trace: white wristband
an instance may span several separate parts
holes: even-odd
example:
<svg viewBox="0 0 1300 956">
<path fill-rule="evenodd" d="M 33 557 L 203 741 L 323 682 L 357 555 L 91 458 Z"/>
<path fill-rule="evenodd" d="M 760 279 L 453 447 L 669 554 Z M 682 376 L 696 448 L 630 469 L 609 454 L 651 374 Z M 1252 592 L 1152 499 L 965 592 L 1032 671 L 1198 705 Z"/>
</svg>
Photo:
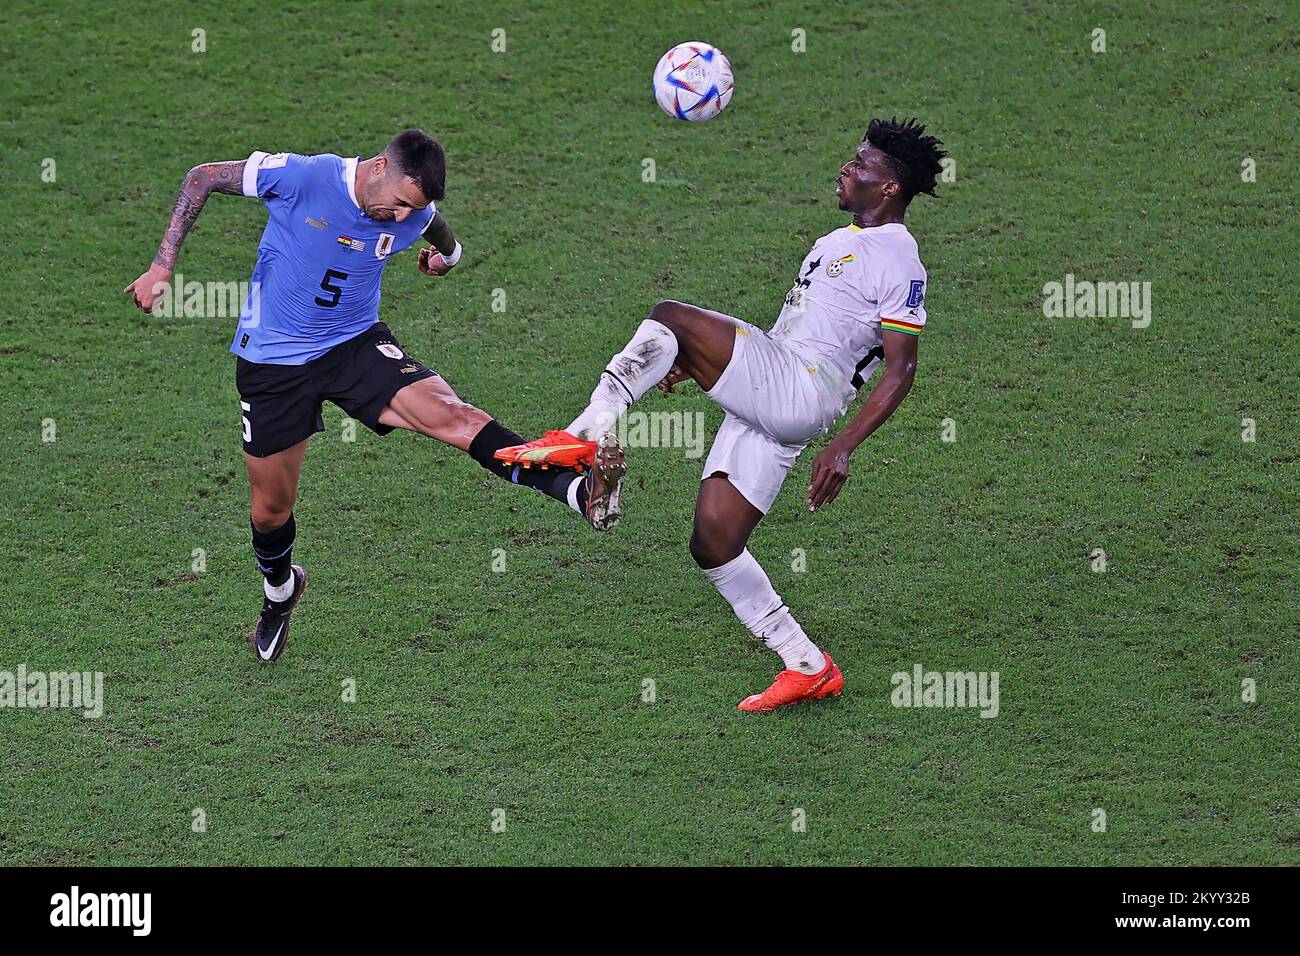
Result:
<svg viewBox="0 0 1300 956">
<path fill-rule="evenodd" d="M 447 266 L 452 267 L 458 263 L 462 255 L 463 250 L 458 240 L 455 240 L 454 248 L 450 254 L 443 254 L 443 259 Z"/>
</svg>

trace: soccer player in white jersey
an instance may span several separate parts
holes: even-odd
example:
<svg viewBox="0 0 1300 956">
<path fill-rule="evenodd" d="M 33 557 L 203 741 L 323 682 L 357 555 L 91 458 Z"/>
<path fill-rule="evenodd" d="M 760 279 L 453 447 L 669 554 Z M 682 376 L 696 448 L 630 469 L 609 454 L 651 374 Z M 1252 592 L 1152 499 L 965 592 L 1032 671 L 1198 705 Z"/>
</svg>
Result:
<svg viewBox="0 0 1300 956">
<path fill-rule="evenodd" d="M 603 372 L 585 410 L 565 430 L 548 432 L 537 441 L 496 451 L 496 457 L 506 463 L 563 465 L 578 448 L 588 453 L 630 406 L 654 385 L 668 393 L 677 382 L 692 378 L 727 412 L 704 466 L 690 547 L 697 564 L 732 607 L 740 621 L 783 658 L 784 668 L 770 687 L 739 702 L 740 711 L 760 711 L 841 693 L 844 681 L 838 665 L 807 636 L 746 546 L 751 533 L 772 505 L 787 474 L 804 448 L 845 414 L 858 389 L 883 365 L 884 372 L 858 413 L 815 458 L 806 502 L 813 512 L 833 501 L 848 479 L 850 454 L 892 415 L 911 388 L 916 370 L 918 336 L 925 323 L 926 276 L 915 241 L 902 221 L 909 203 L 918 192 L 932 195 L 945 151 L 917 122 L 873 119 L 862 144 L 841 168 L 836 191 L 840 209 L 852 214 L 852 222 L 821 237 L 804 259 L 771 333 L 731 316 L 675 301 L 661 301 Z"/>
</svg>

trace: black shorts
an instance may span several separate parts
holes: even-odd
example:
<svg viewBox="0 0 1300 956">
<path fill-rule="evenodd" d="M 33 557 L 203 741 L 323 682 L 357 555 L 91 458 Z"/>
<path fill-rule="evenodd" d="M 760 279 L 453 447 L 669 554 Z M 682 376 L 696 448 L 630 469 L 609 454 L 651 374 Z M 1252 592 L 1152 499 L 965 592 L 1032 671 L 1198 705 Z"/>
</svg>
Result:
<svg viewBox="0 0 1300 956">
<path fill-rule="evenodd" d="M 265 457 L 286 449 L 323 430 L 322 403 L 328 399 L 381 436 L 394 429 L 379 423 L 378 417 L 396 393 L 408 384 L 433 376 L 435 372 L 405 353 L 384 323 L 378 322 L 365 332 L 328 350 L 325 354 L 302 365 L 256 364 L 237 357 L 236 382 L 241 401 L 244 451 L 255 457 Z"/>
</svg>

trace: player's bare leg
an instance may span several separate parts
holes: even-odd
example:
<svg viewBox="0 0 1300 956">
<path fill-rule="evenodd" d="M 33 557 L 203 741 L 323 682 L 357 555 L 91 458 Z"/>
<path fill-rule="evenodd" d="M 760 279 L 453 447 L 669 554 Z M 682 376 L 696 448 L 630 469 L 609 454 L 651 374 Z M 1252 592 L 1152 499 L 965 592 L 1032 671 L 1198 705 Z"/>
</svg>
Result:
<svg viewBox="0 0 1300 956">
<path fill-rule="evenodd" d="M 763 513 L 749 502 L 722 473 L 716 473 L 702 480 L 696 504 L 690 547 L 691 553 L 698 566 L 705 571 L 724 565 L 741 555 L 747 546 L 748 539 L 763 517 Z"/>
<path fill-rule="evenodd" d="M 305 439 L 287 449 L 265 457 L 245 456 L 250 485 L 252 527 L 254 551 L 264 576 L 264 604 L 257 624 L 248 637 L 260 662 L 268 663 L 277 659 L 287 643 L 290 616 L 306 588 L 306 573 L 302 567 L 291 563 L 292 549 L 296 533 L 296 524 L 293 513 L 301 471 L 309 440 Z"/>
<path fill-rule="evenodd" d="M 701 482 L 690 547 L 697 564 L 732 607 L 740 622 L 783 658 L 785 668 L 767 690 L 744 699 L 737 708 L 746 711 L 768 711 L 784 705 L 841 694 L 844 679 L 837 666 L 807 636 L 775 590 L 767 576 L 747 548 L 748 538 L 763 516 L 722 473 L 714 473 Z"/>
<path fill-rule="evenodd" d="M 547 431 L 541 439 L 496 451 L 495 457 L 502 462 L 530 467 L 563 465 L 580 454 L 594 454 L 597 441 L 607 434 L 632 404 L 676 369 L 695 380 L 706 390 L 713 387 L 731 359 L 737 321 L 723 314 L 676 301 L 666 300 L 657 303 L 621 352 L 615 355 L 602 373 L 586 408 L 566 429 Z"/>
<path fill-rule="evenodd" d="M 736 321 L 727 315 L 666 299 L 656 304 L 623 350 L 613 358 L 600 377 L 587 408 L 566 429 L 548 431 L 538 440 L 500 448 L 493 453 L 496 460 L 516 468 L 561 467 L 585 460 L 594 462 L 588 519 L 597 527 L 610 527 L 619 517 L 618 491 L 626 465 L 624 455 L 611 431 L 619 418 L 643 394 L 675 371 L 694 378 L 705 390 L 712 387 L 729 363 L 734 345 Z"/>
<path fill-rule="evenodd" d="M 730 362 L 733 352 L 738 320 L 726 314 L 674 300 L 662 300 L 651 310 L 649 319 L 671 330 L 679 346 L 674 363 L 687 376 L 695 380 L 706 391 L 712 389 Z"/>
<path fill-rule="evenodd" d="M 435 375 L 409 385 L 396 393 L 378 417 L 381 424 L 415 431 L 467 452 L 474 438 L 492 419 L 486 412 L 461 400 L 442 376 Z"/>
<path fill-rule="evenodd" d="M 583 516 L 598 530 L 610 530 L 619 520 L 619 497 L 627 460 L 616 441 L 604 443 L 586 458 L 581 469 L 563 466 L 545 473 L 535 472 L 497 460 L 493 455 L 501 448 L 519 444 L 521 437 L 502 426 L 484 411 L 460 399 L 450 385 L 440 376 L 436 375 L 411 384 L 397 392 L 378 417 L 381 424 L 413 431 L 436 439 L 466 452 L 481 465 L 505 480 L 531 488 L 563 502 Z"/>
</svg>

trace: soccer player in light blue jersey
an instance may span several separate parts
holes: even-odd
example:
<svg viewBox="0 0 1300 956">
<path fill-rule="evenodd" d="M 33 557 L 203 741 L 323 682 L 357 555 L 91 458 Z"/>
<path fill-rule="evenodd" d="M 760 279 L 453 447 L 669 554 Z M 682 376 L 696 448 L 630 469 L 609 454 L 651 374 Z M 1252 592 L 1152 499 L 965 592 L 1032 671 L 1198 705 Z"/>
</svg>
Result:
<svg viewBox="0 0 1300 956">
<path fill-rule="evenodd" d="M 381 278 L 390 257 L 423 240 L 417 264 L 424 275 L 443 276 L 460 261 L 463 250 L 436 204 L 444 197 L 445 155 L 440 144 L 420 130 L 409 129 L 394 137 L 380 154 L 369 159 L 255 151 L 245 160 L 202 164 L 191 169 L 176 201 L 161 247 L 151 267 L 124 290 L 148 313 L 170 283 L 182 243 L 212 192 L 263 199 L 269 214 L 246 299 L 230 349 L 237 357 L 236 381 L 241 400 L 244 454 L 250 481 L 253 549 L 264 577 L 264 607 L 250 640 L 260 661 L 278 659 L 287 641 L 290 614 L 306 587 L 306 572 L 290 560 L 296 533 L 293 506 L 310 435 L 323 430 L 322 401 L 330 400 L 380 435 L 399 427 L 427 435 L 467 452 L 479 464 L 508 481 L 530 487 L 566 504 L 601 531 L 616 525 L 626 457 L 610 435 L 572 468 L 530 469 L 495 461 L 494 452 L 524 440 L 481 410 L 462 401 L 441 376 L 409 355 L 378 316 Z"/>
</svg>

